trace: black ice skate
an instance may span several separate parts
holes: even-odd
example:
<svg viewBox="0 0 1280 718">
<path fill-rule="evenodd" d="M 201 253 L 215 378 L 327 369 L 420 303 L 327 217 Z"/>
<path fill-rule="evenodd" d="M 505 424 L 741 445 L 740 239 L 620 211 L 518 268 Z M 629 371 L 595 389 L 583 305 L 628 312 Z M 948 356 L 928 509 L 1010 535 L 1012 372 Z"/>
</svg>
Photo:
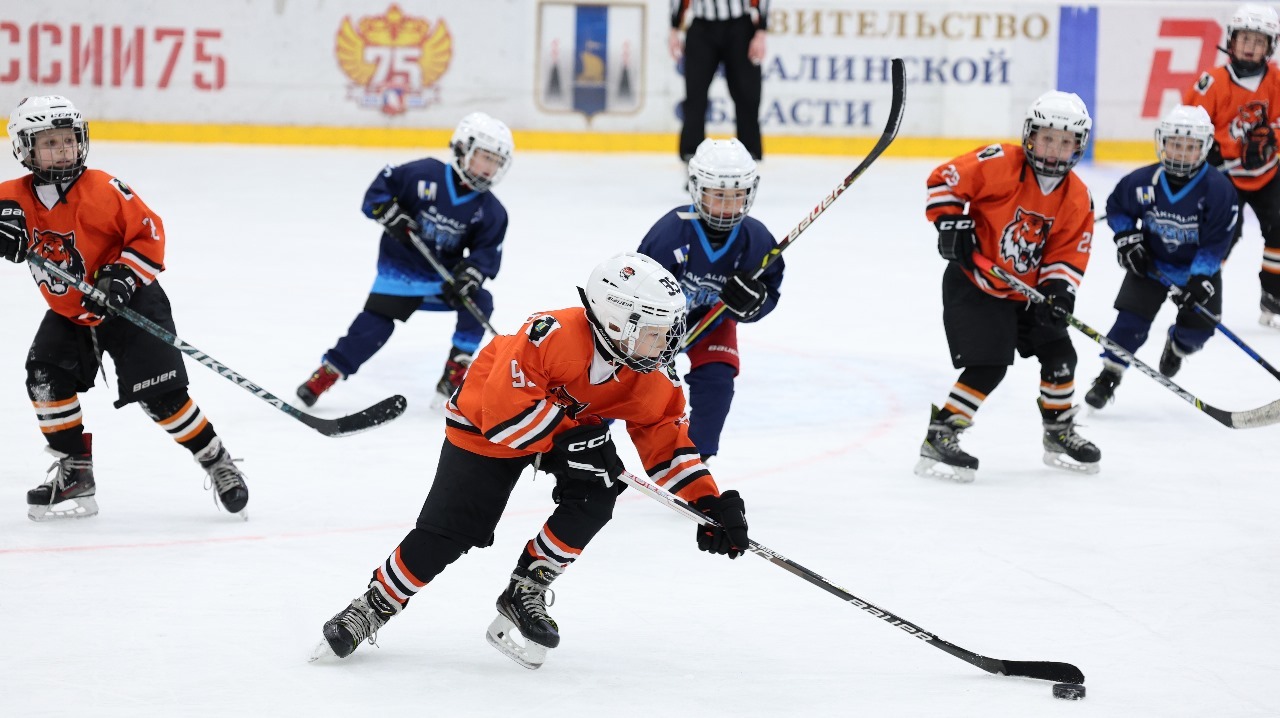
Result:
<svg viewBox="0 0 1280 718">
<path fill-rule="evenodd" d="M 1280 296 L 1271 294 L 1264 291 L 1261 295 L 1260 304 L 1261 313 L 1259 320 L 1260 324 L 1271 328 L 1280 329 Z"/>
<path fill-rule="evenodd" d="M 472 355 L 456 347 L 452 347 L 441 377 L 436 386 L 436 394 L 435 405 L 440 406 L 450 399 L 454 393 L 461 384 L 472 361 Z"/>
<path fill-rule="evenodd" d="M 545 660 L 548 649 L 557 647 L 560 640 L 557 623 L 547 614 L 547 606 L 554 603 L 554 595 L 547 586 L 559 575 L 559 570 L 544 561 L 534 561 L 524 576 L 519 568 L 511 577 L 509 585 L 497 601 L 498 615 L 488 628 L 486 637 L 489 643 L 516 662 L 529 669 L 538 669 Z M 524 641 L 516 640 L 516 632 Z"/>
<path fill-rule="evenodd" d="M 372 645 L 376 645 L 376 635 L 378 630 L 403 609 L 403 605 L 388 596 L 382 586 L 374 581 L 363 595 L 353 599 L 349 605 L 324 624 L 322 630 L 324 640 L 316 647 L 311 657 L 313 661 L 331 654 L 340 658 L 345 658 L 354 652 L 360 643 L 367 640 Z"/>
<path fill-rule="evenodd" d="M 1167 336 L 1166 342 L 1158 366 L 1160 373 L 1170 378 L 1174 377 L 1180 370 L 1183 360 L 1189 353 L 1177 344 L 1173 337 L 1172 328 Z"/>
<path fill-rule="evenodd" d="M 248 501 L 249 495 L 244 475 L 234 463 L 237 459 L 232 459 L 219 438 L 215 437 L 206 448 L 196 454 L 196 459 L 207 473 L 206 489 L 213 488 L 217 499 L 228 512 L 247 520 L 247 515 L 244 511 Z"/>
<path fill-rule="evenodd" d="M 1066 410 L 1046 410 L 1041 403 L 1040 407 L 1044 429 L 1043 446 L 1045 450 L 1043 461 L 1048 466 L 1088 474 L 1098 473 L 1100 467 L 1101 452 L 1096 445 L 1076 433 L 1074 417 L 1082 408 L 1078 405 Z"/>
<path fill-rule="evenodd" d="M 941 420 L 938 419 L 939 408 L 935 405 L 931 409 L 931 418 L 926 437 L 921 447 L 920 458 L 915 467 L 914 472 L 917 476 L 942 478 L 964 483 L 973 482 L 979 465 L 979 460 L 963 451 L 959 444 L 959 434 L 971 427 L 973 422 L 960 414 L 952 414 Z"/>
<path fill-rule="evenodd" d="M 91 433 L 83 435 L 84 453 L 71 455 L 48 448 L 48 452 L 59 458 L 49 469 L 50 476 L 41 485 L 27 492 L 28 514 L 32 521 L 45 521 L 58 519 L 91 517 L 98 513 L 98 506 L 95 499 L 96 487 L 93 471 L 91 449 Z"/>
<path fill-rule="evenodd" d="M 298 397 L 309 407 L 313 406 L 321 395 L 332 387 L 343 375 L 329 362 L 325 361 L 311 376 L 308 380 L 298 387 L 296 391 Z"/>
<path fill-rule="evenodd" d="M 1094 381 L 1090 390 L 1086 393 L 1085 400 L 1088 405 L 1099 410 L 1103 408 L 1114 400 L 1114 393 L 1122 378 L 1122 370 L 1108 364 Z"/>
</svg>

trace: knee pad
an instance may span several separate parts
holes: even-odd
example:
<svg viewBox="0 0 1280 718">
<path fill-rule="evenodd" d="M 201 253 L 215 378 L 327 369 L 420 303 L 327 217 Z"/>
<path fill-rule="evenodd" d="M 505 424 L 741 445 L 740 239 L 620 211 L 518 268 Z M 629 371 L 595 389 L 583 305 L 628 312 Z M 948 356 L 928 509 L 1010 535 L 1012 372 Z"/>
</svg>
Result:
<svg viewBox="0 0 1280 718">
<path fill-rule="evenodd" d="M 400 557 L 412 575 L 423 581 L 430 581 L 452 563 L 469 550 L 470 545 L 435 532 L 414 527 L 400 544 Z"/>
<path fill-rule="evenodd" d="M 732 391 L 735 377 L 737 372 L 733 366 L 722 362 L 712 362 L 692 369 L 685 377 L 685 383 L 689 386 L 691 391 L 698 389 L 718 389 Z"/>
<path fill-rule="evenodd" d="M 176 414 L 191 400 L 185 388 L 183 388 L 138 401 L 146 414 L 154 421 L 162 421 Z"/>
<path fill-rule="evenodd" d="M 33 362 L 27 366 L 26 385 L 29 397 L 33 401 L 47 402 L 68 399 L 77 393 L 77 382 L 69 372 L 55 365 L 38 362 Z"/>
<path fill-rule="evenodd" d="M 552 493 L 553 501 L 564 508 L 574 508 L 596 519 L 602 524 L 611 520 L 614 506 L 618 495 L 626 486 L 620 481 L 609 487 L 597 482 L 590 482 L 572 479 L 564 480 L 557 479 L 557 483 Z"/>
<path fill-rule="evenodd" d="M 1172 331 L 1173 339 L 1184 354 L 1190 354 L 1199 351 L 1213 334 L 1213 329 L 1194 328 L 1175 325 Z"/>
<path fill-rule="evenodd" d="M 1074 375 L 1078 357 L 1075 349 L 1068 336 L 1046 344 L 1039 349 L 1036 354 L 1041 364 L 1041 381 L 1052 384 L 1061 384 L 1071 379 Z"/>
<path fill-rule="evenodd" d="M 957 381 L 984 395 L 990 394 L 999 384 L 1007 373 L 1008 365 L 990 365 L 982 366 L 965 367 Z"/>
</svg>

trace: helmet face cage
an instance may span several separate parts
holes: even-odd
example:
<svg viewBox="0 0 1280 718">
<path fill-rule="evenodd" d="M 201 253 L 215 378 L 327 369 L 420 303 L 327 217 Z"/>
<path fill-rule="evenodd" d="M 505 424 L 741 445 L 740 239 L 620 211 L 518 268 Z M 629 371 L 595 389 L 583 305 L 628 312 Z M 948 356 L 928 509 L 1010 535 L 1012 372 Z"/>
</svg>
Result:
<svg viewBox="0 0 1280 718">
<path fill-rule="evenodd" d="M 689 161 L 689 191 L 695 209 L 706 226 L 717 231 L 728 231 L 739 224 L 748 214 L 754 202 L 759 182 L 756 162 L 738 139 L 726 140 L 707 140 L 700 144 L 694 156 Z"/>
<path fill-rule="evenodd" d="M 1022 143 L 1028 161 L 1037 175 L 1044 177 L 1064 177 L 1073 169 L 1083 156 L 1089 138 L 1092 122 L 1084 103 L 1076 94 L 1057 91 L 1051 91 L 1038 98 L 1028 110 L 1024 123 Z M 1054 129 L 1074 133 L 1076 146 L 1068 160 L 1038 154 L 1035 144 L 1036 132 L 1041 129 Z"/>
<path fill-rule="evenodd" d="M 60 96 L 25 97 L 11 113 L 7 128 L 15 158 L 34 175 L 37 184 L 54 184 L 70 182 L 80 176 L 85 169 L 89 147 L 89 138 L 87 124 L 80 113 L 69 100 Z M 41 133 L 56 129 L 71 129 L 74 135 L 76 146 L 76 157 L 70 166 L 57 168 L 41 168 L 38 153 L 37 143 Z"/>
<path fill-rule="evenodd" d="M 595 268 L 583 293 L 588 315 L 599 342 L 611 357 L 639 373 L 649 373 L 670 364 L 680 350 L 686 326 L 686 302 L 683 293 L 674 277 L 653 259 L 636 253 L 628 252 L 613 257 Z"/>
<path fill-rule="evenodd" d="M 1242 30 L 1260 33 L 1268 39 L 1268 47 L 1264 57 L 1269 59 L 1275 50 L 1277 38 L 1280 34 L 1280 18 L 1274 9 L 1266 5 L 1252 4 L 1245 4 L 1237 9 L 1227 24 L 1226 29 L 1228 54 L 1230 55 L 1231 47 L 1237 33 Z"/>
<path fill-rule="evenodd" d="M 1214 127 L 1205 109 L 1198 106 L 1180 106 L 1171 110 L 1161 121 L 1155 132 L 1156 151 L 1162 166 L 1169 174 L 1180 177 L 1193 175 L 1204 163 L 1210 151 L 1214 134 Z M 1196 142 L 1200 143 L 1189 160 L 1186 151 L 1176 152 L 1180 156 L 1175 157 L 1170 154 L 1170 139 L 1177 145 L 1181 143 Z"/>
<path fill-rule="evenodd" d="M 465 116 L 455 130 L 450 143 L 453 153 L 453 167 L 474 190 L 487 191 L 501 180 L 510 167 L 513 158 L 514 144 L 510 130 L 504 123 L 484 113 L 476 112 Z M 491 163 L 496 165 L 488 175 L 476 167 L 478 153 L 480 163 Z"/>
</svg>

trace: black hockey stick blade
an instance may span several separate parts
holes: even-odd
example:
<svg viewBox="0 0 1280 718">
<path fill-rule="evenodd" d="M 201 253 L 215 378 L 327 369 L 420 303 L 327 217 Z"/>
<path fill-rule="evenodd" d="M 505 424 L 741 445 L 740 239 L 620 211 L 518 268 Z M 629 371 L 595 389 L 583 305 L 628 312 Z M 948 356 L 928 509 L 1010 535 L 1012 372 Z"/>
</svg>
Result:
<svg viewBox="0 0 1280 718">
<path fill-rule="evenodd" d="M 1077 667 L 1069 663 L 1050 661 L 1018 661 L 994 659 L 968 651 L 935 636 L 931 642 L 936 647 L 973 665 L 991 674 L 1030 678 L 1049 681 L 1082 684 L 1086 681 L 1083 672 Z"/>
<path fill-rule="evenodd" d="M 393 395 L 361 411 L 333 419 L 325 419 L 299 411 L 294 415 L 298 420 L 326 436 L 333 437 L 341 437 L 373 429 L 402 415 L 408 406 L 405 396 Z"/>
</svg>

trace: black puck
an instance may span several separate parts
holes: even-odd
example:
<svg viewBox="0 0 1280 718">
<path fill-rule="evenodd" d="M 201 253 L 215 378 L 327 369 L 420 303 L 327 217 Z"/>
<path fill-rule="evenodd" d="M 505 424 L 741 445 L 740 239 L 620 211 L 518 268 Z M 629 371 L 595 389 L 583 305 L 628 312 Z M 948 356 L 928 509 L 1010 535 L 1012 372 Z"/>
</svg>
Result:
<svg viewBox="0 0 1280 718">
<path fill-rule="evenodd" d="M 1082 700 L 1086 694 L 1086 689 L 1084 685 L 1071 683 L 1059 683 L 1053 685 L 1052 692 L 1055 698 L 1067 700 Z"/>
</svg>

